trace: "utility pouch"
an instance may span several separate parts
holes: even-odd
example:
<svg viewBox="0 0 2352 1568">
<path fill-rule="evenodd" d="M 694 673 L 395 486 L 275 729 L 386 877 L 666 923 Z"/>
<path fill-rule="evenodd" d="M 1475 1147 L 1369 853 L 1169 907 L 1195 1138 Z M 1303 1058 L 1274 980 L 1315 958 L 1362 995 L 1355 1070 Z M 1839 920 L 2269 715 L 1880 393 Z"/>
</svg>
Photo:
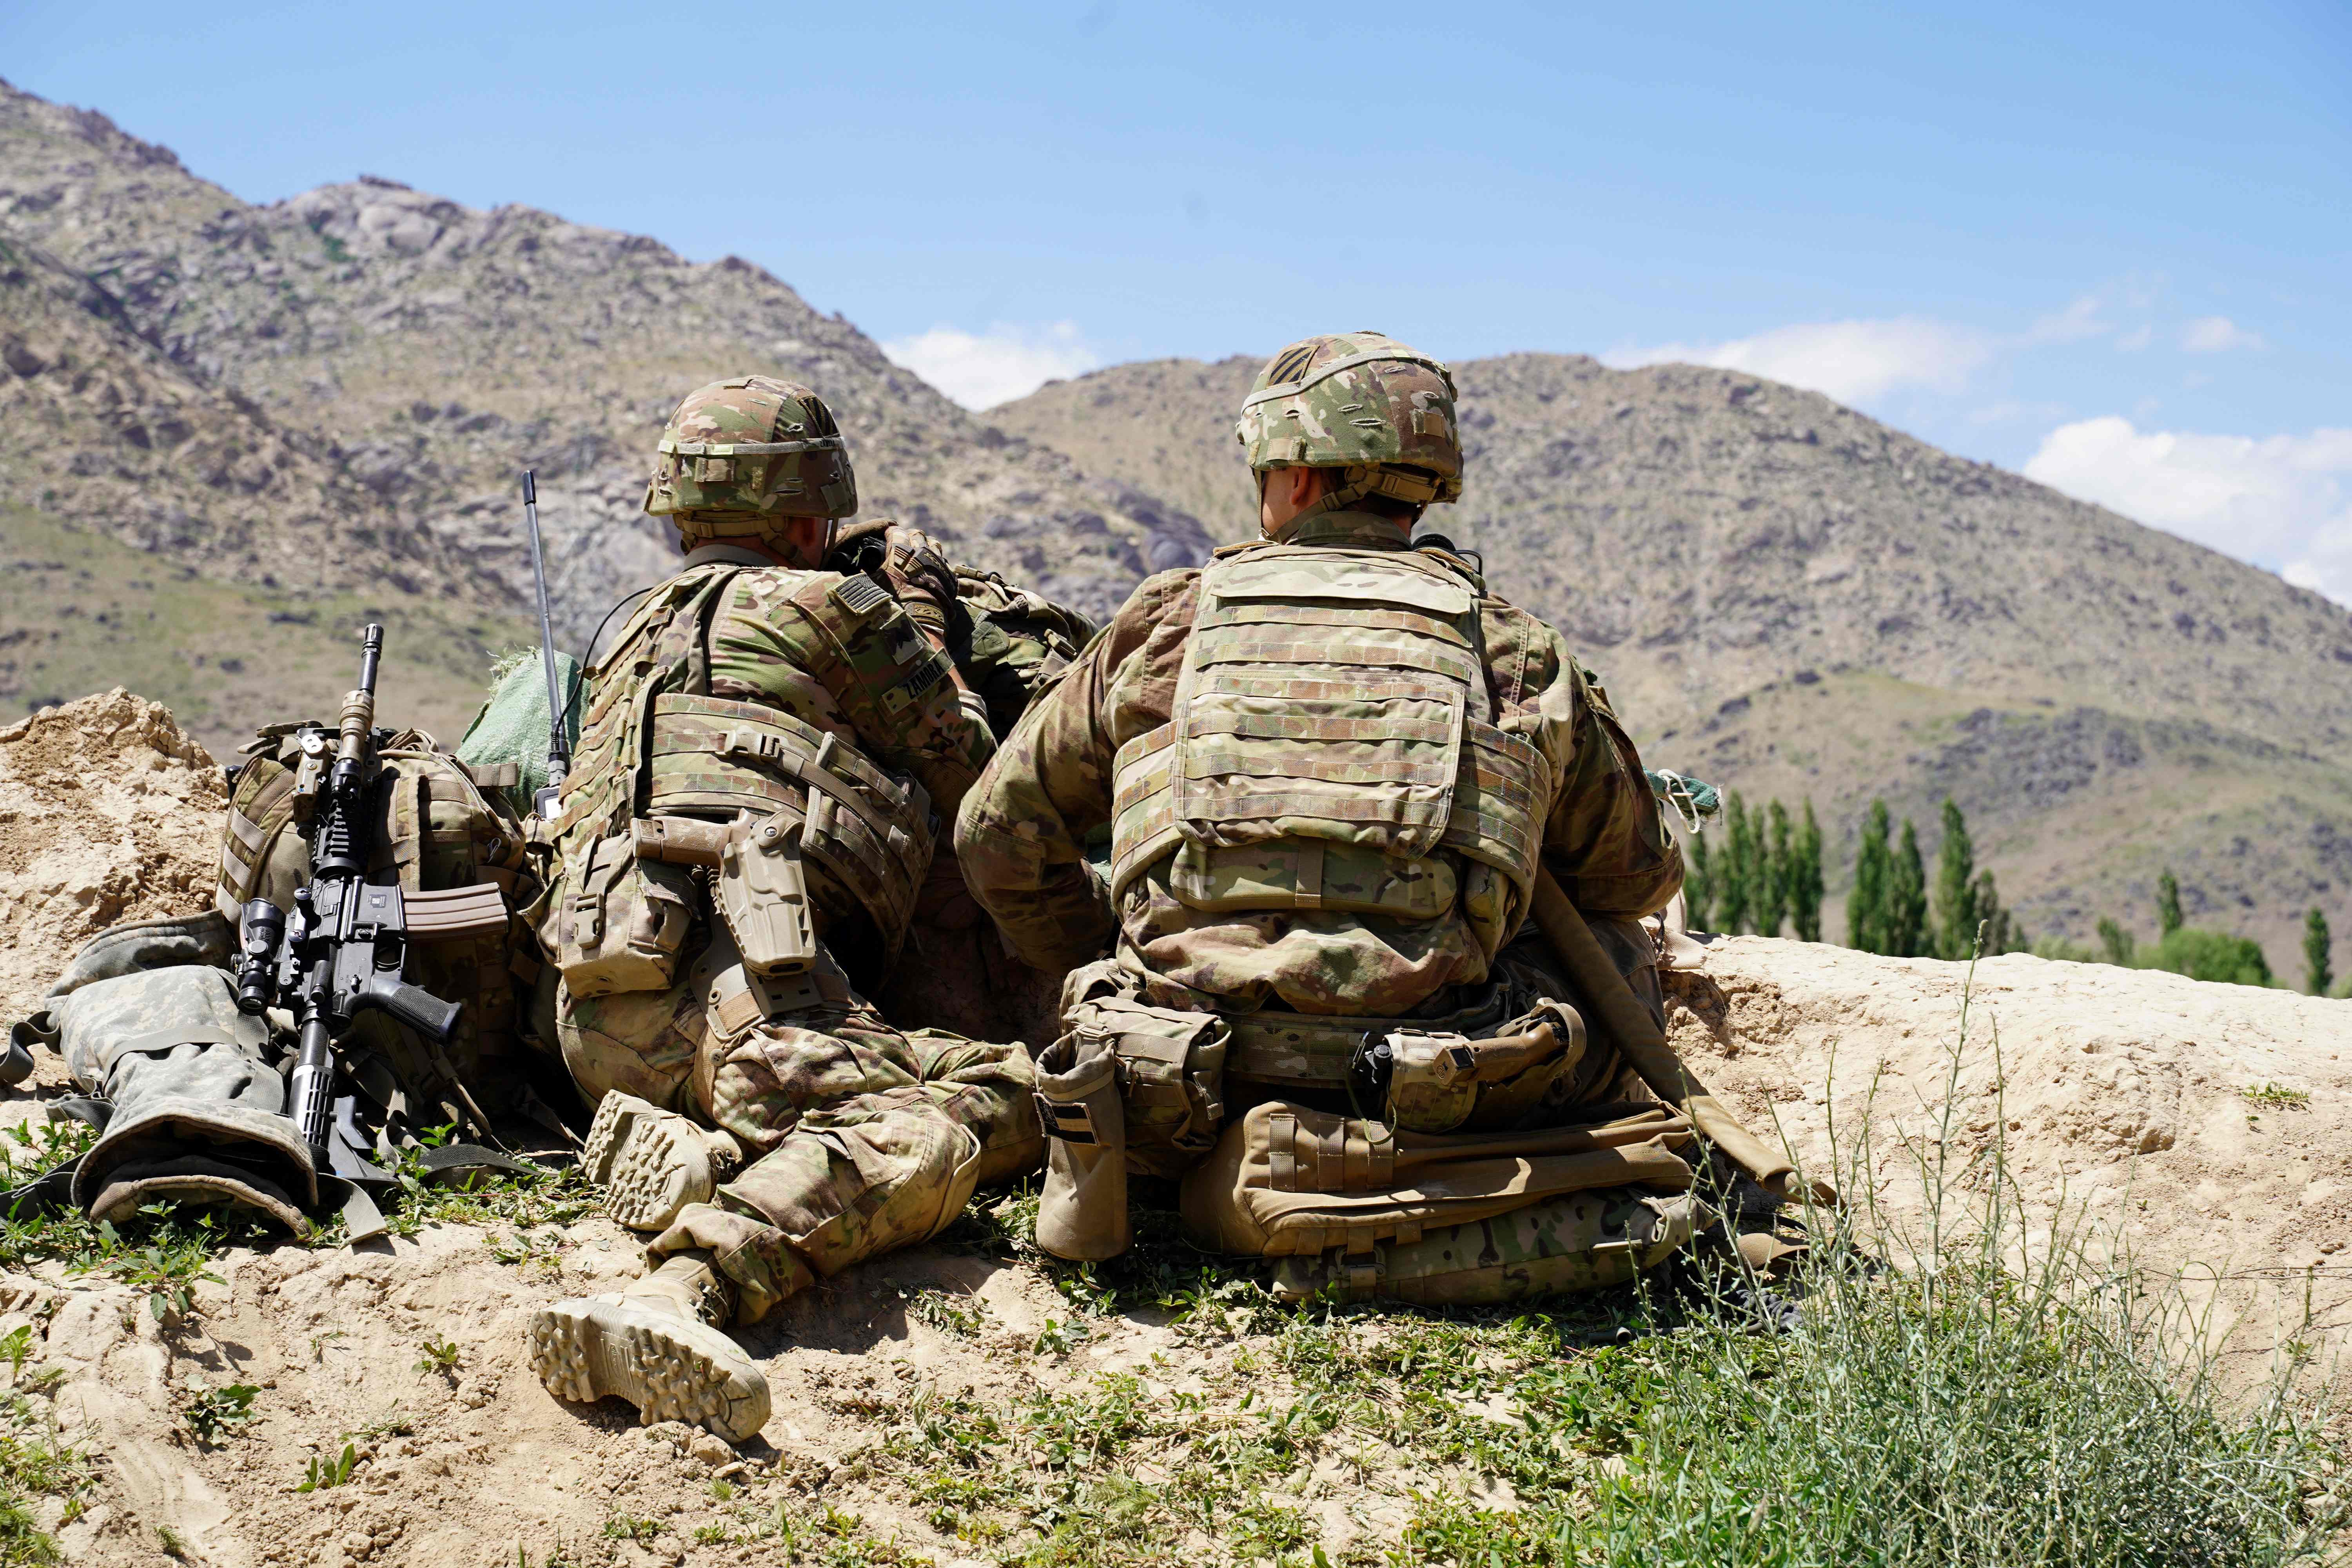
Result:
<svg viewBox="0 0 2352 1568">
<path fill-rule="evenodd" d="M 551 901 L 551 917 L 555 928 L 549 944 L 570 994 L 581 997 L 667 989 L 676 978 L 679 952 L 686 942 L 695 903 L 695 888 L 689 869 L 638 858 L 630 836 L 623 835 L 596 841 Z"/>
<path fill-rule="evenodd" d="M 1182 1175 L 1213 1148 L 1223 1122 L 1223 1072 L 1231 1026 L 1218 1015 L 1177 1011 L 1111 995 L 1080 1002 L 1072 1011 L 1069 1026 L 1082 1058 L 1106 1048 L 1116 1057 L 1125 1125 L 1127 1169 L 1132 1173 L 1172 1178 Z"/>
<path fill-rule="evenodd" d="M 802 851 L 803 820 L 798 812 L 781 811 L 755 823 L 747 814 L 734 825 L 719 855 L 715 902 L 748 970 L 764 976 L 804 972 L 814 964 L 817 950 Z"/>
<path fill-rule="evenodd" d="M 1495 1037 L 1473 1040 L 1460 1034 L 1399 1029 L 1362 1042 L 1350 1064 L 1350 1086 L 1360 1106 L 1378 1112 L 1390 1126 L 1427 1134 L 1523 1127 L 1537 1111 L 1554 1108 L 1584 1058 L 1587 1041 L 1581 1018 L 1570 1006 L 1548 1000 Z"/>
</svg>

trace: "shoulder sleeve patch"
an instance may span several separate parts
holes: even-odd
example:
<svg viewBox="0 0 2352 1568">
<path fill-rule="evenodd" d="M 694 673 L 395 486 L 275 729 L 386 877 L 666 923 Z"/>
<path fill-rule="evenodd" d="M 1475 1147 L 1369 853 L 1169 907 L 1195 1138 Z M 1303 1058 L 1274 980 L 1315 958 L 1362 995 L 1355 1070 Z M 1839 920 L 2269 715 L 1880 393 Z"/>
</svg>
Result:
<svg viewBox="0 0 2352 1568">
<path fill-rule="evenodd" d="M 828 591 L 828 596 L 850 616 L 862 619 L 891 599 L 887 590 L 862 573 L 844 574 Z"/>
</svg>

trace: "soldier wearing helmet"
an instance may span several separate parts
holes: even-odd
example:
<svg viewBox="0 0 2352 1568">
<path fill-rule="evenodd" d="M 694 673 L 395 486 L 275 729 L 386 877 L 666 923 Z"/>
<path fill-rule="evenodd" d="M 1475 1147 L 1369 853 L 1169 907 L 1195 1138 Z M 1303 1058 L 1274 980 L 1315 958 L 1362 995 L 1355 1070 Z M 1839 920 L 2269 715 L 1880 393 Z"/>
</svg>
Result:
<svg viewBox="0 0 2352 1568">
<path fill-rule="evenodd" d="M 569 1399 L 623 1395 L 648 1420 L 684 1418 L 740 1442 L 765 1422 L 769 1394 L 759 1368 L 725 1331 L 859 1259 L 929 1236 L 959 1214 L 975 1186 L 1034 1166 L 1039 1147 L 1028 1060 L 1020 1048 L 891 1027 L 865 998 L 902 942 L 931 861 L 939 818 L 951 816 L 994 748 L 986 711 L 940 643 L 957 582 L 918 532 L 894 529 L 882 574 L 820 569 L 857 495 L 846 446 L 824 402 L 804 386 L 756 375 L 706 385 L 681 403 L 662 437 L 645 510 L 673 520 L 688 550 L 682 571 L 653 591 L 589 672 L 582 738 L 556 820 L 546 826 L 555 864 L 539 931 L 560 973 L 555 1028 L 567 1067 L 597 1111 L 582 1158 L 616 1221 L 648 1234 L 653 1271 L 617 1295 L 554 1303 L 533 1318 L 531 1358 L 550 1389 Z"/>
<path fill-rule="evenodd" d="M 1262 538 L 1220 550 L 1208 566 L 1150 576 L 1006 741 L 962 805 L 956 842 L 969 887 L 1029 964 L 1067 971 L 1062 1037 L 1037 1063 L 1050 1164 L 1038 1241 L 1067 1258 L 1106 1258 L 1126 1245 L 1125 1175 L 1181 1176 L 1188 1230 L 1200 1244 L 1277 1257 L 1285 1289 L 1460 1300 L 1608 1283 L 1664 1258 L 1696 1227 L 1681 1148 L 1688 1127 L 1656 1108 L 1563 1144 L 1579 1109 L 1641 1091 L 1611 1047 L 1588 1037 L 1552 955 L 1521 932 L 1539 867 L 1549 868 L 1586 914 L 1621 936 L 1675 896 L 1683 873 L 1633 749 L 1600 688 L 1552 628 L 1496 595 L 1466 559 L 1412 542 L 1421 512 L 1464 491 L 1453 378 L 1440 362 L 1376 332 L 1304 339 L 1268 362 L 1244 401 L 1236 432 L 1259 490 Z M 1087 835 L 1107 827 L 1108 863 L 1088 860 Z"/>
</svg>

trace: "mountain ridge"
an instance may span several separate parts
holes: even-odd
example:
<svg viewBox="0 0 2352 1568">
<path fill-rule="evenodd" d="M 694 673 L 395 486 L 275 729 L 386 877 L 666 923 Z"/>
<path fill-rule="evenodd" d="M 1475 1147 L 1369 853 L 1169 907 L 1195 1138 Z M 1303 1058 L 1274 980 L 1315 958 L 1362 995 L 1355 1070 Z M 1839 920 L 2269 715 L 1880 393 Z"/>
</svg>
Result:
<svg viewBox="0 0 2352 1568">
<path fill-rule="evenodd" d="M 675 539 L 639 510 L 647 455 L 676 396 L 717 377 L 760 371 L 809 382 L 829 399 L 849 437 L 867 510 L 929 528 L 951 551 L 1103 616 L 1144 575 L 1255 531 L 1255 509 L 1231 424 L 1256 360 L 1143 362 L 1092 374 L 974 416 L 751 262 L 689 262 L 656 239 L 580 225 L 517 203 L 482 211 L 372 174 L 264 205 L 245 203 L 93 110 L 63 108 L 0 83 L 0 480 L 50 518 L 107 536 L 117 553 L 30 542 L 29 570 L 72 584 L 145 555 L 243 587 L 208 596 L 135 582 L 111 597 L 64 598 L 37 639 L 0 649 L 0 697 L 50 698 L 53 671 L 100 669 L 172 605 L 216 604 L 267 616 L 272 653 L 324 687 L 349 654 L 301 602 L 430 605 L 411 639 L 447 628 L 416 693 L 444 724 L 469 710 L 466 662 L 530 634 L 516 471 L 539 469 L 562 640 L 577 648 L 616 597 L 671 569 Z M 2005 889 L 2036 928 L 2083 936 L 2096 915 L 2144 908 L 2163 863 L 2183 868 L 2184 900 L 2290 953 L 2303 907 L 2352 889 L 2352 615 L 2263 573 L 1916 440 L 1816 395 L 1736 373 L 1678 365 L 1614 372 L 1584 356 L 1515 354 L 1458 365 L 1470 491 L 1454 514 L 1504 595 L 1554 621 L 1603 675 L 1653 762 L 1680 764 L 1759 797 L 1816 798 L 1841 858 L 1871 795 L 1920 820 L 1931 855 L 1941 793 L 1960 798 Z M 201 638 L 180 627 L 163 675 L 202 700 L 208 742 L 287 701 L 255 670 L 221 683 Z"/>
<path fill-rule="evenodd" d="M 969 559 L 1024 574 L 1040 588 L 1098 615 L 1108 612 L 1152 560 L 1206 547 L 1197 522 L 1126 486 L 1089 479 L 1059 455 L 992 431 L 900 366 L 839 315 L 823 316 L 779 279 L 740 258 L 690 263 L 656 239 L 580 225 L 519 204 L 482 212 L 377 175 L 323 186 L 270 205 L 249 205 L 189 173 L 171 152 L 126 134 L 96 110 L 66 109 L 0 83 L 0 232 L 47 249 L 118 298 L 129 321 L 191 376 L 246 397 L 281 426 L 310 435 L 331 461 L 381 500 L 397 524 L 459 564 L 468 595 L 509 610 L 530 602 L 515 479 L 525 466 L 539 469 L 562 628 L 577 642 L 614 598 L 676 560 L 672 534 L 639 510 L 645 471 L 659 426 L 679 395 L 710 380 L 756 371 L 813 384 L 828 398 L 850 437 L 867 515 L 891 515 L 930 530 Z"/>
<path fill-rule="evenodd" d="M 2151 910 L 2158 872 L 2174 865 L 2191 909 L 2263 940 L 2276 961 L 2296 952 L 2304 909 L 2322 902 L 2352 924 L 2352 614 L 2274 575 L 1990 466 L 1952 456 L 1815 394 L 1740 373 L 1680 364 L 1614 371 L 1586 356 L 1525 353 L 1455 363 L 1467 484 L 1462 503 L 1433 514 L 1482 554 L 1496 591 L 1549 620 L 1601 675 L 1651 764 L 1676 766 L 1760 799 L 1815 800 L 1831 840 L 1833 921 L 1863 811 L 1874 796 L 1916 821 L 1932 857 L 1945 793 L 1967 811 L 1983 858 L 2035 931 L 2087 939 L 2097 918 Z M 1066 450 L 1079 466 L 1182 498 L 1221 538 L 1255 531 L 1253 495 L 1231 426 L 1260 360 L 1236 355 L 1218 362 L 1143 361 L 1049 384 L 985 416 L 1014 434 Z"/>
</svg>

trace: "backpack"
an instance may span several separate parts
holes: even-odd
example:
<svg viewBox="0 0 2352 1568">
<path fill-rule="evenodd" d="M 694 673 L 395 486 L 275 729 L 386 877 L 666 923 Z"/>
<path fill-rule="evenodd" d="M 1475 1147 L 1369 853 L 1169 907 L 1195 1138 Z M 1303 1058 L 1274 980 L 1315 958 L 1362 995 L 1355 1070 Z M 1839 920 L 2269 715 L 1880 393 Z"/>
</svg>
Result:
<svg viewBox="0 0 2352 1568">
<path fill-rule="evenodd" d="M 514 763 L 473 770 L 425 731 L 412 729 L 395 733 L 378 746 L 376 841 L 368 878 L 412 891 L 437 891 L 487 881 L 498 887 L 509 918 L 505 934 L 415 944 L 410 953 L 410 980 L 442 999 L 465 1005 L 457 1034 L 446 1046 L 428 1041 L 381 1014 L 364 1014 L 351 1037 L 383 1051 L 405 1091 L 423 1102 L 406 1108 L 415 1125 L 479 1119 L 462 1114 L 519 1089 L 515 1058 L 527 1023 L 524 1003 L 540 968 L 533 942 L 515 913 L 537 896 L 526 857 L 524 829 L 503 792 L 515 786 Z M 236 926 L 246 901 L 258 897 L 290 910 L 293 891 L 309 879 L 310 847 L 301 830 L 297 775 L 304 758 L 296 738 L 304 721 L 267 725 L 243 750 L 225 826 L 215 907 Z"/>
</svg>

